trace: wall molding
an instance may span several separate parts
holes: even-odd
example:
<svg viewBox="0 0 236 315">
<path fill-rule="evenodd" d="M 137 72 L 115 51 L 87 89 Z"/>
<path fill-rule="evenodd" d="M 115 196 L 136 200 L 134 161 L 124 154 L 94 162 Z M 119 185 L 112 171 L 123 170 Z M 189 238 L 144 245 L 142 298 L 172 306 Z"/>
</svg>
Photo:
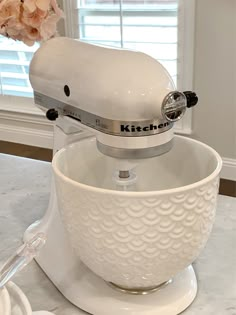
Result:
<svg viewBox="0 0 236 315">
<path fill-rule="evenodd" d="M 196 0 L 179 0 L 179 9 L 178 16 L 179 14 L 178 27 L 178 69 L 177 86 L 179 91 L 193 90 L 194 70 L 194 62 L 195 40 L 195 12 Z M 176 132 L 186 135 L 192 135 L 192 128 L 193 114 L 192 109 L 188 109 L 184 116 L 175 126 Z"/>
<path fill-rule="evenodd" d="M 224 158 L 223 159 L 223 166 L 221 174 L 221 178 L 229 180 L 236 181 L 236 159 Z"/>
<path fill-rule="evenodd" d="M 15 109 L 8 110 L 0 108 L 0 140 L 23 144 L 32 146 L 48 148 L 53 148 L 53 124 L 47 120 L 42 112 L 38 110 L 31 110 L 23 112 L 17 112 L 13 110 Z"/>
</svg>

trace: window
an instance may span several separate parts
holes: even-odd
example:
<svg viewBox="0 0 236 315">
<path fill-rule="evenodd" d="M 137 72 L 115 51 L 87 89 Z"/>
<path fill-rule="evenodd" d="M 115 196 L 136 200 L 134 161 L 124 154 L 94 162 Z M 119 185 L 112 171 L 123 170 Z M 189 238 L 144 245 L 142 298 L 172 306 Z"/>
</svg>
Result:
<svg viewBox="0 0 236 315">
<path fill-rule="evenodd" d="M 177 76 L 177 52 L 178 30 L 178 5 L 177 1 L 168 0 L 164 1 L 156 0 L 125 0 L 121 1 L 113 0 L 100 0 L 96 1 L 88 0 L 77 1 L 78 9 L 78 24 L 79 38 L 84 41 L 90 43 L 106 45 L 124 48 L 141 51 L 150 55 L 161 62 L 168 70 L 176 83 Z"/>
<path fill-rule="evenodd" d="M 29 47 L 20 42 L 17 42 L 4 37 L 0 35 L 0 87 L 1 95 L 11 95 L 29 97 L 33 96 L 28 74 L 29 70 L 29 64 L 35 50 L 37 49 L 38 45 L 32 46 L 34 47 Z"/>
</svg>

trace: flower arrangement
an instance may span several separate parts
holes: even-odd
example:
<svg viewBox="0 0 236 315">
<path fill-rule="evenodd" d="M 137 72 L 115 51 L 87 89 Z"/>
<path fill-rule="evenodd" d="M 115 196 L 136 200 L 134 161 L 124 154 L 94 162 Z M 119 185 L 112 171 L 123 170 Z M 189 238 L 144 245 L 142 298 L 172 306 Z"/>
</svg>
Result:
<svg viewBox="0 0 236 315">
<path fill-rule="evenodd" d="M 55 36 L 57 31 L 57 22 L 64 16 L 63 12 L 59 7 L 56 0 L 0 0 L 0 34 L 15 40 L 23 41 L 26 45 L 31 46 L 37 41 L 44 41 L 49 39 Z"/>
</svg>

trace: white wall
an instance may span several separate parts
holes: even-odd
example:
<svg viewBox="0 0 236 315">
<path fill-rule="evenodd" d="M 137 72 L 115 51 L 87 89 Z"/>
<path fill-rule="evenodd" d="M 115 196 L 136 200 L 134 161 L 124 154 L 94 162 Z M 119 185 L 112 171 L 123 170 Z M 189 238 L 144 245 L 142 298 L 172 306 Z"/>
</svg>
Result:
<svg viewBox="0 0 236 315">
<path fill-rule="evenodd" d="M 236 159 L 236 56 L 236 0 L 196 0 L 196 23 L 195 46 L 194 88 L 198 93 L 200 101 L 198 106 L 194 109 L 193 118 L 193 137 L 202 141 L 214 147 L 223 157 Z"/>
</svg>

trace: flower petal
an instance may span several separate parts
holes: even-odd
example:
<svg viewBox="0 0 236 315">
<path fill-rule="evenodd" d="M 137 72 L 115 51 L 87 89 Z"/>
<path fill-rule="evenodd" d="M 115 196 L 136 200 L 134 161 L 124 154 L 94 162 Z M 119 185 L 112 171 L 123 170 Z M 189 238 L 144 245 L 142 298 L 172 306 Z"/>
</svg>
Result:
<svg viewBox="0 0 236 315">
<path fill-rule="evenodd" d="M 49 10 L 50 4 L 50 0 L 36 0 L 36 4 L 37 8 L 38 8 L 43 11 L 45 11 Z"/>
<path fill-rule="evenodd" d="M 28 39 L 30 38 L 25 37 L 20 40 L 22 41 L 28 46 L 33 46 L 35 43 L 35 41 L 33 40 Z"/>
<path fill-rule="evenodd" d="M 26 9 L 31 13 L 35 11 L 37 7 L 34 0 L 25 0 L 23 5 L 25 9 Z"/>
<path fill-rule="evenodd" d="M 57 23 L 59 19 L 60 18 L 56 15 L 54 14 L 52 15 L 47 17 L 43 22 L 40 27 L 40 34 L 43 40 L 47 40 L 54 36 L 56 33 L 57 27 Z"/>
<path fill-rule="evenodd" d="M 63 18 L 65 17 L 64 13 L 59 7 L 56 0 L 51 0 L 50 3 L 55 13 L 58 17 L 63 17 Z"/>
</svg>

